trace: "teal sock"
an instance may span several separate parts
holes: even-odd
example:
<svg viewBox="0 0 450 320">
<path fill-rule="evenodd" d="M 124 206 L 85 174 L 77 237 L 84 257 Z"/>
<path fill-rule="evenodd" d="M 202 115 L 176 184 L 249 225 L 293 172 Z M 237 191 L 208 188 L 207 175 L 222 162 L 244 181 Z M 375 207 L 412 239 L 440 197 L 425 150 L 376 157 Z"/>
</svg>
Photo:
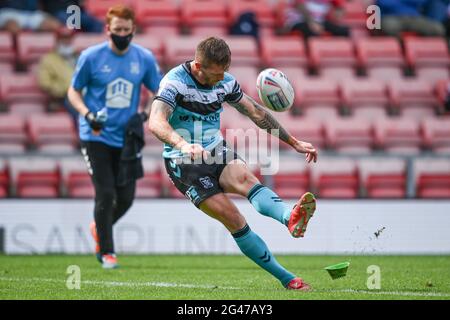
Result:
<svg viewBox="0 0 450 320">
<path fill-rule="evenodd" d="M 257 211 L 262 214 L 266 216 L 271 217 L 285 225 L 287 225 L 290 215 L 290 210 L 279 196 L 274 192 L 270 189 L 260 184 L 256 184 L 250 190 L 247 197 L 250 202 Z"/>
<path fill-rule="evenodd" d="M 245 227 L 232 235 L 237 244 L 242 252 L 262 268 L 267 271 L 279 280 L 282 284 L 285 287 L 295 276 L 280 265 L 272 254 L 263 240 L 246 225 Z"/>
</svg>

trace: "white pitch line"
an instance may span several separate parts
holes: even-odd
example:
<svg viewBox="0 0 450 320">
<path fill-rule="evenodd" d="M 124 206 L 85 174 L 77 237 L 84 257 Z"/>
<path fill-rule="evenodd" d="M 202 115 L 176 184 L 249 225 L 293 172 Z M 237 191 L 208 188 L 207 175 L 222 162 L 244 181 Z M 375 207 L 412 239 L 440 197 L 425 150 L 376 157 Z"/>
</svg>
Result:
<svg viewBox="0 0 450 320">
<path fill-rule="evenodd" d="M 80 282 L 81 284 L 102 286 L 125 287 L 179 287 L 183 288 L 206 289 L 210 289 L 237 290 L 241 290 L 241 288 L 231 287 L 226 287 L 211 285 L 205 285 L 183 284 L 160 282 L 129 282 L 109 281 L 105 281 L 85 280 Z M 0 277 L 0 281 L 30 282 L 44 282 L 63 283 L 67 282 L 64 280 L 53 279 L 43 278 L 14 278 Z"/>
<path fill-rule="evenodd" d="M 81 284 L 102 286 L 123 287 L 158 287 L 181 288 L 206 289 L 210 290 L 214 289 L 231 290 L 243 290 L 243 288 L 233 287 L 222 287 L 211 285 L 204 285 L 184 284 L 160 282 L 130 282 L 86 280 L 81 282 Z M 450 297 L 450 293 L 430 292 L 420 292 L 398 291 L 386 291 L 364 290 L 347 289 L 329 290 L 314 290 L 310 293 L 344 293 L 357 294 L 380 295 L 411 296 L 410 297 Z M 0 277 L 0 281 L 31 282 L 42 282 L 65 283 L 66 281 L 57 279 L 39 278 L 16 278 Z"/>
</svg>

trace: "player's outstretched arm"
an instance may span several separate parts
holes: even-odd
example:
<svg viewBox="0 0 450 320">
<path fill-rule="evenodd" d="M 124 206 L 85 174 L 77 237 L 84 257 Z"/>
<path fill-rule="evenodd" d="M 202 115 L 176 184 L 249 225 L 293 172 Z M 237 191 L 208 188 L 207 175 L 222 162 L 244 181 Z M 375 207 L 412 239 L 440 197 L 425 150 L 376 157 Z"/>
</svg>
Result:
<svg viewBox="0 0 450 320">
<path fill-rule="evenodd" d="M 182 153 L 190 155 L 193 160 L 201 157 L 208 158 L 207 152 L 203 149 L 201 145 L 189 143 L 175 131 L 168 121 L 168 119 L 173 112 L 172 107 L 160 100 L 154 100 L 151 107 L 151 111 L 149 121 L 149 130 L 161 141 L 172 146 L 173 147 L 180 150 Z"/>
<path fill-rule="evenodd" d="M 245 94 L 244 94 L 240 101 L 236 103 L 229 103 L 241 113 L 250 118 L 257 126 L 280 139 L 294 148 L 297 152 L 306 154 L 306 159 L 308 162 L 317 161 L 317 150 L 310 143 L 301 141 L 290 135 L 274 117 L 253 99 Z"/>
</svg>

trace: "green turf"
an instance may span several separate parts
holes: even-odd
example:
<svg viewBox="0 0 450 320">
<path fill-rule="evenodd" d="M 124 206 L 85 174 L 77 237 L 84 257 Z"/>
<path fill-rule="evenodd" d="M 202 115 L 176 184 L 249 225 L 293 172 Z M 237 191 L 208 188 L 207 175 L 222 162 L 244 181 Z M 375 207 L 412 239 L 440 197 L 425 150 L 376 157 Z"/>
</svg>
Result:
<svg viewBox="0 0 450 320">
<path fill-rule="evenodd" d="M 201 255 L 172 255 L 120 256 L 121 268 L 116 270 L 103 270 L 93 256 L 48 255 L 44 256 L 8 256 L 0 255 L 0 299 L 270 299 L 450 299 L 450 257 L 446 256 L 278 256 L 278 261 L 312 285 L 314 291 L 306 293 L 286 290 L 282 288 L 278 281 L 243 256 Z M 69 290 L 66 286 L 67 275 L 66 270 L 69 265 L 78 265 L 81 270 L 81 290 Z M 333 281 L 323 267 L 348 260 L 351 264 L 345 277 Z M 366 285 L 369 275 L 366 268 L 371 265 L 378 265 L 381 270 L 381 290 L 368 290 Z"/>
</svg>

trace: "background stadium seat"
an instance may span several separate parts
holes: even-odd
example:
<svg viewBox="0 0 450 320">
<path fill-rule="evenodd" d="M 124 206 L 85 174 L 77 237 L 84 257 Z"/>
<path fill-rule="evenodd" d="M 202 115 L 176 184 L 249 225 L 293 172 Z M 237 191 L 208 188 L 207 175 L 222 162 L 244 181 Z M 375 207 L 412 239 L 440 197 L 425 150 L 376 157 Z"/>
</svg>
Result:
<svg viewBox="0 0 450 320">
<path fill-rule="evenodd" d="M 403 69 L 405 65 L 401 48 L 397 39 L 389 37 L 372 37 L 368 38 L 361 38 L 356 41 L 356 51 L 359 65 L 366 70 L 367 75 L 372 78 L 383 80 L 398 79 L 403 77 Z"/>
<path fill-rule="evenodd" d="M 165 64 L 164 57 L 164 47 L 161 38 L 154 36 L 150 34 L 138 34 L 133 38 L 133 42 L 144 47 L 144 48 L 148 49 L 152 52 L 156 59 L 158 63 L 158 64 L 163 65 Z"/>
<path fill-rule="evenodd" d="M 192 60 L 194 58 L 195 52 L 196 47 L 203 38 L 199 36 L 171 36 L 164 39 L 164 46 L 166 55 L 165 59 L 168 69 L 173 67 L 188 60 Z"/>
<path fill-rule="evenodd" d="M 351 159 L 342 158 L 336 159 L 326 158 L 322 158 L 311 167 L 311 176 L 313 188 L 318 194 L 320 198 L 357 198 L 359 191 L 359 186 L 357 174 L 357 169 L 355 161 Z"/>
<path fill-rule="evenodd" d="M 261 55 L 264 66 L 274 68 L 279 68 L 283 71 L 283 67 L 296 67 L 303 68 L 307 67 L 308 61 L 305 48 L 303 42 L 296 38 L 292 37 L 263 37 L 261 40 Z"/>
<path fill-rule="evenodd" d="M 417 120 L 406 118 L 387 118 L 385 119 L 380 119 L 376 120 L 374 125 L 375 133 L 375 140 L 379 148 L 386 152 L 394 154 L 413 155 L 420 153 L 420 150 L 422 145 L 422 141 L 419 124 Z"/>
<path fill-rule="evenodd" d="M 406 198 L 406 161 L 402 159 L 389 158 L 383 157 L 376 157 L 378 158 L 367 159 L 363 159 L 358 162 L 358 164 L 360 179 L 362 185 L 366 196 L 370 198 Z"/>
<path fill-rule="evenodd" d="M 382 117 L 386 116 L 389 103 L 386 87 L 385 83 L 374 79 L 363 79 L 356 81 L 346 81 L 341 84 L 342 102 L 345 107 L 349 108 L 349 112 L 356 116 L 363 116 L 369 119 L 373 119 L 377 117 Z"/>
<path fill-rule="evenodd" d="M 31 141 L 39 150 L 43 150 L 56 152 L 71 152 L 75 150 L 78 139 L 76 135 L 72 118 L 66 113 L 61 113 L 59 114 L 52 114 L 38 115 L 29 118 L 29 129 Z"/>
<path fill-rule="evenodd" d="M 44 93 L 40 89 L 35 76 L 31 74 L 13 73 L 15 74 L 0 74 L 0 100 L 7 104 L 15 102 L 33 102 L 46 103 L 48 100 L 48 96 Z"/>
<path fill-rule="evenodd" d="M 253 37 L 249 36 L 227 36 L 223 38 L 227 43 L 232 53 L 232 66 L 250 66 L 259 67 L 261 63 L 259 55 L 259 52 L 256 41 Z M 196 43 L 195 47 L 198 45 Z"/>
<path fill-rule="evenodd" d="M 416 159 L 413 165 L 415 174 L 416 188 L 416 195 L 420 198 L 450 198 L 450 159 L 437 159 L 430 157 L 426 158 Z"/>
<path fill-rule="evenodd" d="M 352 118 L 339 118 L 326 121 L 324 126 L 327 146 L 341 153 L 347 153 L 366 154 L 370 153 L 373 145 L 373 138 L 372 125 L 368 120 L 350 117 Z"/>
<path fill-rule="evenodd" d="M 231 0 L 228 2 L 229 16 L 229 25 L 233 24 L 238 19 L 239 15 L 245 12 L 250 11 L 255 13 L 258 23 L 261 28 L 273 28 L 275 24 L 275 18 L 273 9 L 270 2 L 266 0 Z"/>
<path fill-rule="evenodd" d="M 141 198 L 153 198 L 160 197 L 162 193 L 163 188 L 162 169 L 163 162 L 160 156 L 157 158 L 144 158 L 143 164 L 144 170 L 144 177 L 137 180 L 136 193 L 136 197 Z"/>
<path fill-rule="evenodd" d="M 340 97 L 337 83 L 333 80 L 320 78 L 305 78 L 293 84 L 295 92 L 294 111 L 304 114 L 306 116 L 310 115 L 312 116 L 327 117 L 337 117 L 337 111 L 340 105 Z"/>
<path fill-rule="evenodd" d="M 38 63 L 42 56 L 51 51 L 55 48 L 56 40 L 54 33 L 20 33 L 17 38 L 18 54 L 18 58 L 20 63 L 26 65 L 33 63 Z"/>
<path fill-rule="evenodd" d="M 142 27 L 153 26 L 169 26 L 178 27 L 180 24 L 180 10 L 178 6 L 176 1 L 168 0 L 134 0 L 133 2 L 136 14 L 137 24 Z"/>
<path fill-rule="evenodd" d="M 35 157 L 31 158 L 10 158 L 10 175 L 15 186 L 16 196 L 22 198 L 55 198 L 59 196 L 60 177 L 59 168 L 55 159 L 47 158 L 39 158 Z"/>
<path fill-rule="evenodd" d="M 19 115 L 9 114 L 0 114 L 0 152 L 4 152 L 8 151 L 8 153 L 15 152 L 24 152 L 28 139 L 26 131 L 25 121 L 23 117 Z"/>
<path fill-rule="evenodd" d="M 10 33 L 2 31 L 1 33 L 0 31 L 0 62 L 6 62 L 11 63 L 15 61 L 15 53 L 12 35 Z"/>
<path fill-rule="evenodd" d="M 72 43 L 73 48 L 76 52 L 80 52 L 91 46 L 107 41 L 107 36 L 103 34 L 85 33 L 76 33 L 73 38 Z"/>
<path fill-rule="evenodd" d="M 256 67 L 248 66 L 235 66 L 233 65 L 230 69 L 230 74 L 233 75 L 240 85 L 242 90 L 248 95 L 257 101 L 260 101 L 256 88 L 256 81 L 258 74 L 258 70 Z"/>
<path fill-rule="evenodd" d="M 440 118 L 428 118 L 423 120 L 422 125 L 422 129 L 424 137 L 424 145 L 430 149 L 435 153 L 446 154 L 450 154 L 450 117 Z"/>
<path fill-rule="evenodd" d="M 308 45 L 310 56 L 310 62 L 313 68 L 322 76 L 331 77 L 335 79 L 350 78 L 355 75 L 356 60 L 353 43 L 350 39 L 335 37 L 325 38 L 317 37 L 308 39 Z"/>
<path fill-rule="evenodd" d="M 8 196 L 9 192 L 9 187 L 10 183 L 9 174 L 6 161 L 0 158 L 0 198 L 5 198 Z"/>
<path fill-rule="evenodd" d="M 61 178 L 63 183 L 64 189 L 64 193 L 67 197 L 74 198 L 89 198 L 93 199 L 95 196 L 95 191 L 88 170 L 86 162 L 80 157 L 69 157 L 61 160 L 59 164 L 61 172 Z"/>
<path fill-rule="evenodd" d="M 413 80 L 393 81 L 388 84 L 388 92 L 391 105 L 395 112 L 407 117 L 418 119 L 423 119 L 423 117 L 429 117 L 435 115 L 439 107 L 439 102 L 435 94 L 434 87 L 431 83 L 424 81 L 412 79 Z"/>
<path fill-rule="evenodd" d="M 190 28 L 201 27 L 224 28 L 226 29 L 228 25 L 227 14 L 227 9 L 226 2 L 222 0 L 182 0 L 180 5 L 181 9 L 181 17 L 184 25 Z M 211 35 L 216 33 L 211 32 Z"/>
<path fill-rule="evenodd" d="M 288 157 L 280 157 L 279 162 L 279 169 L 277 173 L 272 176 L 273 190 L 282 198 L 292 198 L 297 199 L 304 193 L 310 189 L 310 182 L 308 166 L 305 161 L 301 161 L 296 157 Z"/>
</svg>

